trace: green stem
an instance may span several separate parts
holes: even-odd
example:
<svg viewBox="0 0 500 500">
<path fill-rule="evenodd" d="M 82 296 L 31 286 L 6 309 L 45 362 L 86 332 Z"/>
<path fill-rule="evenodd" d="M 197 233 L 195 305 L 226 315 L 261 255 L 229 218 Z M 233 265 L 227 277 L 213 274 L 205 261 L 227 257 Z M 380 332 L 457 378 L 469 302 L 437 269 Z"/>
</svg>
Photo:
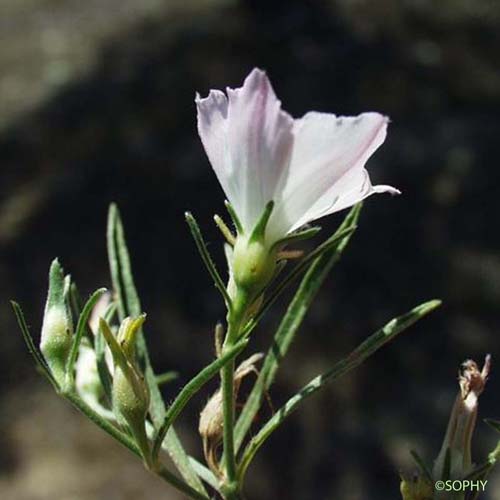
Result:
<svg viewBox="0 0 500 500">
<path fill-rule="evenodd" d="M 93 422 L 137 456 L 142 459 L 141 452 L 131 437 L 125 434 L 109 421 L 97 413 L 80 398 L 75 392 L 70 391 L 68 392 L 61 392 L 60 394 L 82 413 Z"/>
<path fill-rule="evenodd" d="M 234 380 L 233 382 L 235 364 L 233 359 L 231 362 L 224 366 L 221 372 L 221 383 L 223 398 L 223 443 L 225 460 L 226 484 L 224 489 L 226 492 L 226 500 L 231 500 L 233 491 L 237 490 L 236 477 L 236 465 L 234 447 Z"/>
<path fill-rule="evenodd" d="M 96 412 L 89 406 L 74 392 L 60 392 L 61 396 L 67 400 L 76 408 L 93 422 L 110 435 L 135 455 L 142 459 L 143 457 L 139 448 L 132 438 L 124 433 L 113 424 Z M 168 483 L 176 488 L 190 498 L 196 500 L 207 500 L 208 497 L 200 493 L 172 473 L 161 464 L 152 472 L 159 476 Z"/>
<path fill-rule="evenodd" d="M 244 340 L 234 344 L 231 348 L 227 348 L 223 355 L 202 370 L 186 384 L 174 401 L 167 410 L 164 422 L 157 432 L 154 442 L 152 454 L 153 460 L 157 460 L 160 449 L 167 433 L 183 409 L 190 400 L 201 388 L 201 387 L 215 376 L 229 360 L 233 361 L 236 356 L 246 345 L 248 341 Z"/>
<path fill-rule="evenodd" d="M 226 478 L 225 483 L 222 488 L 225 500 L 237 500 L 240 498 L 239 493 L 240 486 L 237 478 L 237 473 L 234 440 L 235 408 L 234 379 L 235 363 L 233 359 L 221 369 L 221 382 L 223 405 L 223 444 L 224 462 Z M 222 351 L 222 356 L 232 349 L 240 335 L 244 318 L 247 310 L 249 301 L 247 295 L 243 291 L 238 290 L 233 301 L 233 305 L 228 314 L 228 328 Z"/>
</svg>

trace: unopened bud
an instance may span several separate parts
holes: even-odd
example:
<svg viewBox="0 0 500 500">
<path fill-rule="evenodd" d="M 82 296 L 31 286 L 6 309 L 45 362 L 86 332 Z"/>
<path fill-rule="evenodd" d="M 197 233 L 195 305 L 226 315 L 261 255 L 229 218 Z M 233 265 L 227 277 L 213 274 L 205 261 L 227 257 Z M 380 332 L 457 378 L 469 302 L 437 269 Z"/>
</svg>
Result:
<svg viewBox="0 0 500 500">
<path fill-rule="evenodd" d="M 146 419 L 149 408 L 150 398 L 148 387 L 144 379 L 135 366 L 131 366 L 123 370 L 121 365 L 117 365 L 114 372 L 112 391 L 113 408 L 115 413 L 127 423 L 132 434 L 141 451 L 146 466 L 152 467 L 151 451 L 146 433 Z"/>
<path fill-rule="evenodd" d="M 145 430 L 146 417 L 149 410 L 150 396 L 148 386 L 137 365 L 135 357 L 135 347 L 136 337 L 145 319 L 145 314 L 135 318 L 126 318 L 121 325 L 116 339 L 106 322 L 101 318 L 100 327 L 112 354 L 115 367 L 114 371 L 112 391 L 113 410 L 117 416 L 126 422 L 141 451 L 145 464 L 149 467 L 153 467 L 149 443 Z"/>
<path fill-rule="evenodd" d="M 64 279 L 64 273 L 57 259 L 55 259 L 51 265 L 49 276 L 49 288 L 42 327 L 41 336 L 40 349 L 44 357 L 56 380 L 62 384 L 65 374 L 65 367 L 72 341 L 73 329 L 71 316 L 66 302 L 65 291 L 67 280 Z"/>
<path fill-rule="evenodd" d="M 118 364 L 115 369 L 112 392 L 114 408 L 129 425 L 134 433 L 139 428 L 143 429 L 145 420 L 149 407 L 149 392 L 146 383 L 135 367 L 130 367 L 124 371 Z"/>
</svg>

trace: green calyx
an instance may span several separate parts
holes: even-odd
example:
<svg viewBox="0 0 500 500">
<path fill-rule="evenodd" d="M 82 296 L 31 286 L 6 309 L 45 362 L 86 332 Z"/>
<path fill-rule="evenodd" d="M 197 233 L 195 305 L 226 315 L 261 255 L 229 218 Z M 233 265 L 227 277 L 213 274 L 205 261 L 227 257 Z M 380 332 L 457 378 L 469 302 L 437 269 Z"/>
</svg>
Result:
<svg viewBox="0 0 500 500">
<path fill-rule="evenodd" d="M 254 300 L 258 296 L 273 277 L 276 269 L 277 257 L 277 250 L 266 241 L 266 228 L 274 206 L 274 204 L 271 200 L 267 205 L 261 217 L 250 235 L 238 234 L 234 247 L 233 256 L 233 276 L 236 286 L 240 289 L 245 291 L 250 300 Z"/>
<path fill-rule="evenodd" d="M 277 253 L 266 246 L 265 241 L 252 241 L 242 237 L 238 237 L 234 248 L 233 257 L 233 275 L 236 286 L 248 292 L 252 296 L 256 294 L 264 288 L 270 281 L 273 277 L 276 266 Z"/>
<path fill-rule="evenodd" d="M 65 376 L 65 367 L 71 347 L 73 334 L 73 327 L 71 315 L 66 300 L 69 284 L 69 279 L 64 277 L 63 269 L 56 258 L 51 265 L 49 275 L 49 288 L 42 327 L 41 336 L 40 349 L 53 375 L 58 382 L 62 384 Z"/>
</svg>

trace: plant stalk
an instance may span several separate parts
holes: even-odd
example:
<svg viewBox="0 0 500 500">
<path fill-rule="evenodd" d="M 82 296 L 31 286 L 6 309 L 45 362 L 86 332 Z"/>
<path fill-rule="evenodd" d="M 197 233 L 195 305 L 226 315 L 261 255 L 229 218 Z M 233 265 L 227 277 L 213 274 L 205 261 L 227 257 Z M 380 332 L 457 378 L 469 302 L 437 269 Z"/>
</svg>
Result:
<svg viewBox="0 0 500 500">
<path fill-rule="evenodd" d="M 235 407 L 234 379 L 235 365 L 234 359 L 222 368 L 221 373 L 221 382 L 223 406 L 223 441 L 225 480 L 222 490 L 225 500 L 240 500 L 240 486 L 237 475 L 236 459 L 234 441 Z M 240 335 L 248 307 L 248 301 L 246 293 L 238 289 L 228 313 L 228 328 L 222 351 L 222 356 L 229 350 L 233 348 Z"/>
<path fill-rule="evenodd" d="M 66 392 L 60 390 L 60 395 L 71 403 L 77 409 L 135 455 L 139 458 L 143 458 L 141 451 L 135 442 L 127 435 L 120 430 L 112 423 L 97 413 L 91 408 L 73 391 Z M 200 493 L 169 471 L 161 464 L 154 468 L 148 468 L 152 472 L 193 500 L 207 500 L 208 497 Z"/>
</svg>

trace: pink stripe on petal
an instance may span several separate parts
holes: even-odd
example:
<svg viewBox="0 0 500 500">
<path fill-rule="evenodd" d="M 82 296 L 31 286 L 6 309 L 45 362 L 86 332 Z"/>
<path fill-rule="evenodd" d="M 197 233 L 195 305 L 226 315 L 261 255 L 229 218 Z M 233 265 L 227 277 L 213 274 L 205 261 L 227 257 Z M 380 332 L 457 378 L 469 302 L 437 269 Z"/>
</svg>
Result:
<svg viewBox="0 0 500 500">
<path fill-rule="evenodd" d="M 273 230 L 276 234 L 291 231 L 306 223 L 356 203 L 371 193 L 372 187 L 367 173 L 363 168 L 367 160 L 383 142 L 385 138 L 388 119 L 377 113 L 365 113 L 355 117 L 338 117 L 331 114 L 311 112 L 295 122 L 294 131 L 295 139 L 290 166 L 288 181 L 282 194 L 282 198 L 277 207 Z"/>
<path fill-rule="evenodd" d="M 268 201 L 275 200 L 275 209 L 270 219 L 267 234 L 269 240 L 277 240 L 306 223 L 348 207 L 375 193 L 387 192 L 398 195 L 398 190 L 389 186 L 372 186 L 365 164 L 370 157 L 385 140 L 388 120 L 385 116 L 375 113 L 364 113 L 356 117 L 338 117 L 332 114 L 311 112 L 296 120 L 283 111 L 269 80 L 263 71 L 255 68 L 246 78 L 241 88 L 227 90 L 227 97 L 223 92 L 212 90 L 206 99 L 196 98 L 199 133 L 212 166 L 227 196 L 237 213 L 246 232 L 251 231 L 262 213 Z"/>
<path fill-rule="evenodd" d="M 236 208 L 244 227 L 250 231 L 259 218 L 266 203 L 275 198 L 277 192 L 285 181 L 293 142 L 292 128 L 293 120 L 289 115 L 281 110 L 281 103 L 277 98 L 265 73 L 258 69 L 254 69 L 245 80 L 243 87 L 235 90 L 227 89 L 229 102 L 228 115 L 228 147 L 231 160 L 231 174 L 238 189 L 239 197 Z"/>
</svg>

